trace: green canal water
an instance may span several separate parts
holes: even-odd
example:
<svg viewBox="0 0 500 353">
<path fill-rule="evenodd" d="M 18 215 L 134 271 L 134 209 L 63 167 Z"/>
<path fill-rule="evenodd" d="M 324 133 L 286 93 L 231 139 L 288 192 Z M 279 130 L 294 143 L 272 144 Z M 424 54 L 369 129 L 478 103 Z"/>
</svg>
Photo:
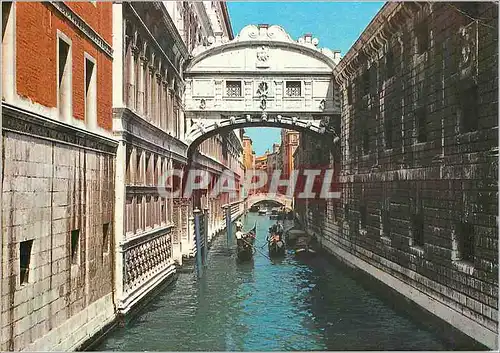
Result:
<svg viewBox="0 0 500 353">
<path fill-rule="evenodd" d="M 271 261 L 267 256 L 267 246 L 256 253 L 253 262 L 237 263 L 233 244 L 228 248 L 225 233 L 214 240 L 208 256 L 208 264 L 202 279 L 197 279 L 195 272 L 181 273 L 174 283 L 163 290 L 122 327 L 115 328 L 92 350 L 107 351 L 219 351 L 358 350 L 459 350 L 477 349 L 473 342 L 464 337 L 454 338 L 447 333 L 443 334 L 439 328 L 442 323 L 432 324 L 425 318 L 417 318 L 403 307 L 409 303 L 396 304 L 393 299 L 384 297 L 383 291 L 365 283 L 349 269 L 324 254 L 300 263 L 289 253 L 284 259 Z M 276 221 L 250 212 L 244 219 L 245 229 L 250 229 L 257 220 L 257 247 L 264 245 L 268 227 Z"/>
</svg>

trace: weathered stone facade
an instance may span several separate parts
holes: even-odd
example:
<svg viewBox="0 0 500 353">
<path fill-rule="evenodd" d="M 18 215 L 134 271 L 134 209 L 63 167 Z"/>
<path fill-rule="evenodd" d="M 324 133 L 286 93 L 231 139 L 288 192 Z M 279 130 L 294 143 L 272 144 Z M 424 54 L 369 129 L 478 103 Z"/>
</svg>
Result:
<svg viewBox="0 0 500 353">
<path fill-rule="evenodd" d="M 78 347 L 114 318 L 113 293 L 113 231 L 115 156 L 117 143 L 111 139 L 111 51 L 111 4 L 17 3 L 2 3 L 4 32 L 2 39 L 2 146 L 2 225 L 0 350 L 71 350 Z M 98 96 L 94 94 L 97 90 L 103 93 Z"/>
<path fill-rule="evenodd" d="M 318 235 L 322 244 L 340 257 L 374 276 L 489 348 L 497 348 L 498 312 L 498 108 L 498 5 L 491 3 L 387 3 L 335 69 L 335 76 L 342 89 L 341 161 L 340 181 L 342 192 L 342 203 L 316 211 L 312 219 L 326 220 L 318 226 L 324 230 L 322 235 L 312 225 L 309 230 Z"/>
</svg>

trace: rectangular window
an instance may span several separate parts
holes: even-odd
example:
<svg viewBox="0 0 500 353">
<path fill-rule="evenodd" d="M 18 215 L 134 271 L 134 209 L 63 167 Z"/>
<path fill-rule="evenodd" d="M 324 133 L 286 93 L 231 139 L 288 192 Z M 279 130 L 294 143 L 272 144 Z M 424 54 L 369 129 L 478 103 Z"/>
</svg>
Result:
<svg viewBox="0 0 500 353">
<path fill-rule="evenodd" d="M 361 205 L 359 209 L 360 215 L 360 227 L 361 229 L 365 229 L 367 224 L 367 209 L 365 205 Z"/>
<path fill-rule="evenodd" d="M 460 97 L 460 122 L 461 132 L 464 133 L 475 131 L 478 129 L 478 104 L 479 98 L 477 85 L 472 85 L 472 86 L 462 91 Z"/>
<path fill-rule="evenodd" d="M 348 84 L 347 89 L 347 97 L 348 105 L 352 105 L 352 85 L 350 84 Z"/>
<path fill-rule="evenodd" d="M 346 221 L 349 217 L 349 207 L 347 203 L 345 204 L 344 205 L 344 217 Z"/>
<path fill-rule="evenodd" d="M 427 21 L 423 21 L 415 27 L 417 42 L 417 54 L 422 54 L 428 50 L 429 46 L 429 32 L 428 23 Z"/>
<path fill-rule="evenodd" d="M 33 240 L 28 240 L 26 241 L 22 241 L 20 244 L 20 283 L 21 285 L 29 282 L 29 274 L 31 255 Z"/>
<path fill-rule="evenodd" d="M 370 72 L 368 69 L 363 73 L 361 82 L 362 86 L 361 90 L 363 96 L 369 93 L 370 87 Z"/>
<path fill-rule="evenodd" d="M 226 96 L 229 97 L 241 97 L 242 95 L 241 85 L 241 81 L 226 81 Z"/>
<path fill-rule="evenodd" d="M 70 106 L 71 102 L 71 70 L 70 45 L 60 37 L 58 40 L 58 93 L 59 113 L 62 118 L 66 120 L 70 118 L 71 114 Z"/>
<path fill-rule="evenodd" d="M 362 151 L 363 155 L 365 155 L 369 153 L 369 132 L 367 128 L 364 128 L 362 134 Z"/>
<path fill-rule="evenodd" d="M 80 231 L 78 230 L 75 230 L 71 231 L 71 246 L 70 250 L 71 258 L 71 263 L 74 264 L 78 264 L 79 260 L 79 239 Z"/>
<path fill-rule="evenodd" d="M 416 122 L 417 138 L 417 142 L 421 143 L 422 142 L 426 142 L 427 140 L 427 114 L 425 106 L 421 107 L 416 110 Z"/>
<path fill-rule="evenodd" d="M 412 230 L 413 242 L 413 246 L 422 247 L 424 246 L 424 219 L 422 211 L 412 215 Z"/>
<path fill-rule="evenodd" d="M 381 210 L 382 232 L 384 237 L 390 238 L 391 233 L 390 220 L 390 212 L 387 210 Z"/>
<path fill-rule="evenodd" d="M 384 129 L 385 145 L 386 149 L 390 149 L 393 148 L 393 124 L 392 117 L 390 113 L 386 111 L 384 114 Z"/>
<path fill-rule="evenodd" d="M 301 95 L 301 81 L 286 81 L 286 95 L 289 97 L 300 97 Z"/>
<path fill-rule="evenodd" d="M 386 72 L 387 78 L 389 78 L 393 77 L 395 73 L 394 60 L 394 56 L 392 50 L 389 50 L 386 55 Z"/>
<path fill-rule="evenodd" d="M 457 244 L 458 258 L 456 259 L 466 261 L 470 263 L 474 263 L 474 246 L 475 248 L 474 239 L 474 228 L 472 224 L 465 222 L 460 222 L 457 226 L 457 238 L 458 242 Z"/>
<path fill-rule="evenodd" d="M 110 247 L 110 223 L 105 223 L 102 228 L 103 230 L 103 241 L 102 250 L 103 254 L 105 254 L 109 253 Z"/>
<path fill-rule="evenodd" d="M 96 83 L 95 66 L 94 62 L 87 58 L 85 58 L 85 117 L 87 125 L 92 128 L 96 126 L 97 106 Z"/>
<path fill-rule="evenodd" d="M 2 4 L 2 41 L 3 41 L 8 21 L 12 7 L 12 2 L 10 1 L 3 1 Z"/>
</svg>

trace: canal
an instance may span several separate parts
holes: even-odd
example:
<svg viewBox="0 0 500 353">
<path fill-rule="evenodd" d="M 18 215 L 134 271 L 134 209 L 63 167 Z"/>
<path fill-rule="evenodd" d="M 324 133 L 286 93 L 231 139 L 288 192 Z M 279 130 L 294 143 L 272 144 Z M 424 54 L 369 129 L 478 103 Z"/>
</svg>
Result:
<svg viewBox="0 0 500 353">
<path fill-rule="evenodd" d="M 92 350 L 107 351 L 224 351 L 353 350 L 426 350 L 478 349 L 476 345 L 468 338 L 451 339 L 449 334 L 438 334 L 438 325 L 429 324 L 426 319 L 417 319 L 406 311 L 398 312 L 392 299 L 384 298 L 379 292 L 352 275 L 353 271 L 323 255 L 301 263 L 289 254 L 283 260 L 271 261 L 267 256 L 267 246 L 255 254 L 253 262 L 238 264 L 235 257 L 234 244 L 228 250 L 225 233 L 214 240 L 208 258 L 208 265 L 202 280 L 197 280 L 195 272 L 181 273 L 175 283 L 162 291 L 122 327 L 116 328 Z M 257 220 L 257 247 L 264 245 L 267 229 L 276 221 L 250 212 L 244 219 L 245 229 L 250 229 Z"/>
</svg>

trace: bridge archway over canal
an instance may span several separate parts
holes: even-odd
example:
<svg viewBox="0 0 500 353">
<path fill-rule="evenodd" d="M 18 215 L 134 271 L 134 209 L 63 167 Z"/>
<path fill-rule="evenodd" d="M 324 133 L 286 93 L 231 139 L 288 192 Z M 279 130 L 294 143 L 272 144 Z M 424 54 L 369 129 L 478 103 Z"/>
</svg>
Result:
<svg viewBox="0 0 500 353">
<path fill-rule="evenodd" d="M 276 127 L 309 132 L 320 135 L 333 134 L 332 139 L 339 135 L 340 123 L 340 95 L 333 76 L 333 71 L 340 59 L 339 52 L 318 47 L 319 40 L 307 34 L 295 41 L 282 27 L 274 25 L 247 25 L 234 40 L 224 42 L 220 37 L 213 38 L 193 51 L 194 56 L 187 64 L 185 71 L 186 88 L 185 95 L 185 113 L 187 119 L 191 124 L 186 132 L 185 139 L 188 144 L 188 159 L 204 140 L 214 135 L 237 129 L 251 127 Z"/>
</svg>

